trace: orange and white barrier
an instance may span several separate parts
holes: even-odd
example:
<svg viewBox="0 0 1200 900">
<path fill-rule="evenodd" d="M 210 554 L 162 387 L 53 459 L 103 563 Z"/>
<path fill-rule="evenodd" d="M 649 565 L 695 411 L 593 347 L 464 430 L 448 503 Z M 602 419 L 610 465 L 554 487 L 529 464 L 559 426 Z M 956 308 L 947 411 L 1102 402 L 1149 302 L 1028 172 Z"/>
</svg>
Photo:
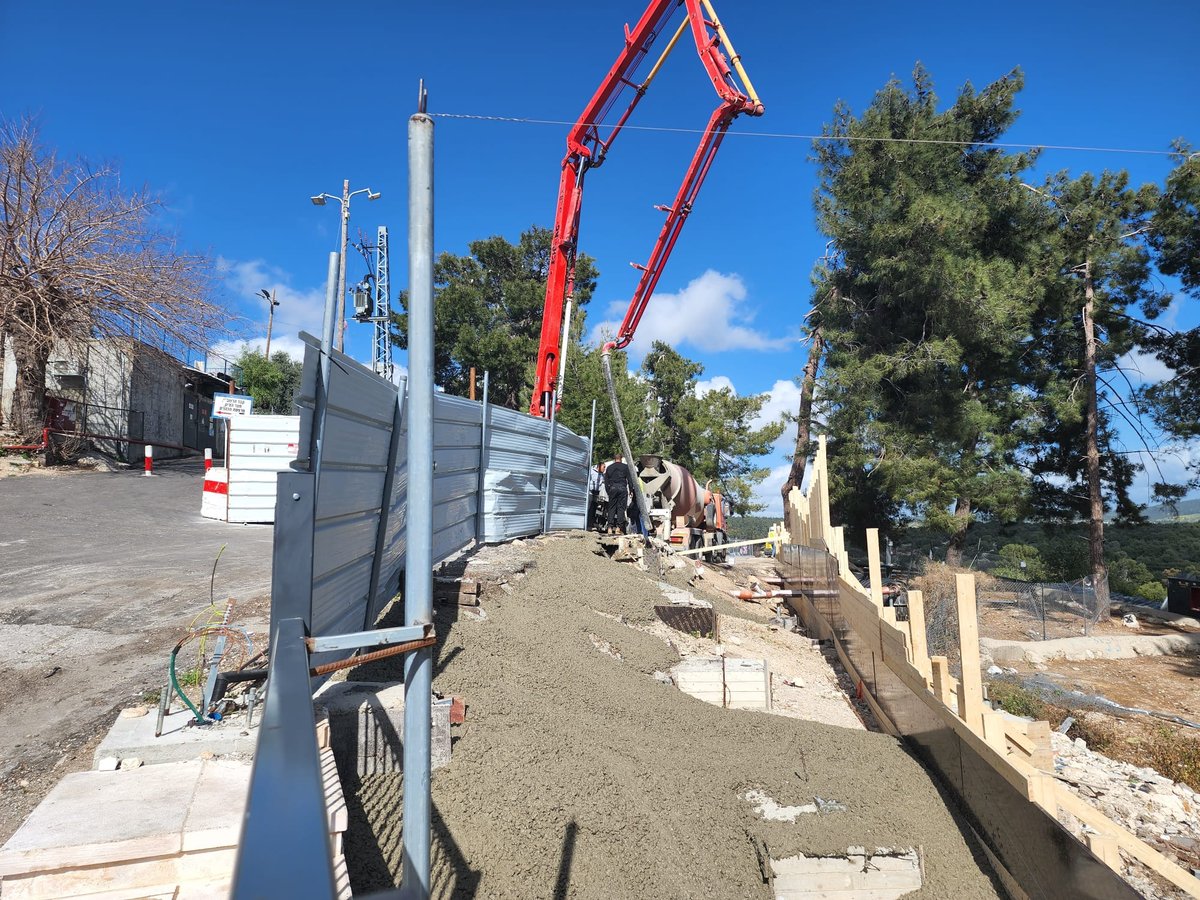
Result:
<svg viewBox="0 0 1200 900">
<path fill-rule="evenodd" d="M 153 450 L 151 445 L 145 445 L 144 458 L 144 469 L 143 476 L 153 476 Z"/>
<path fill-rule="evenodd" d="M 213 466 L 212 449 L 207 447 L 204 452 L 204 469 L 206 474 L 211 470 Z"/>
</svg>

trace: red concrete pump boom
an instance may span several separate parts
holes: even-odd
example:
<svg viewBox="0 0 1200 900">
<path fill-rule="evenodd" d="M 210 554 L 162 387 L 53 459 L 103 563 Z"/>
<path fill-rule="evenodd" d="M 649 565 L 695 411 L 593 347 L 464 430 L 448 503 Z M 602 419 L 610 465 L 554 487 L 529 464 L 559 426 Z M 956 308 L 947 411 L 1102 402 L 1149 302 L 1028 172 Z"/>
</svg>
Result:
<svg viewBox="0 0 1200 900">
<path fill-rule="evenodd" d="M 761 115 L 764 110 L 709 0 L 652 0 L 635 27 L 625 26 L 625 46 L 569 134 L 561 173 L 531 413 L 548 418 L 559 386 L 564 323 L 569 328 L 584 178 L 587 171 L 602 164 L 609 149 L 645 93 L 672 49 L 689 26 L 700 58 L 721 102 L 710 118 L 672 205 L 655 207 L 667 215 L 646 265 L 633 264 L 642 274 L 613 346 L 619 349 L 629 344 L 730 123 L 740 114 Z M 686 7 L 686 16 L 643 81 L 633 81 L 633 75 L 672 14 L 680 6 Z M 632 90 L 632 98 L 606 136 L 599 134 L 605 118 L 625 91 Z"/>
</svg>

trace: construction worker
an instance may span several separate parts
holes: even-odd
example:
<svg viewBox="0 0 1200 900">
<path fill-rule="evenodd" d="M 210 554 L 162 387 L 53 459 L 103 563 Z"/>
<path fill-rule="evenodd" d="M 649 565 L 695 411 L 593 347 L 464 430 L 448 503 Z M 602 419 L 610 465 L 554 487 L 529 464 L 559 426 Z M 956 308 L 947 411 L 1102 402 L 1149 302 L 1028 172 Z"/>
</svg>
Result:
<svg viewBox="0 0 1200 900">
<path fill-rule="evenodd" d="M 630 476 L 628 467 L 618 453 L 604 469 L 604 486 L 608 496 L 607 511 L 607 533 L 612 534 L 624 534 L 626 525 L 626 509 L 628 501 L 630 485 Z"/>
</svg>

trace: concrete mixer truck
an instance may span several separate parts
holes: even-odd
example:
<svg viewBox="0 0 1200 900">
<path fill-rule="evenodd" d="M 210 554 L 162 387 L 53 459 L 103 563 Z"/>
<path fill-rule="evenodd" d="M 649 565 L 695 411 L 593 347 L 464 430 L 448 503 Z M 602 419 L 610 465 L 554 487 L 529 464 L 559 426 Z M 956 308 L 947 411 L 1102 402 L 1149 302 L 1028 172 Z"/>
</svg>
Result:
<svg viewBox="0 0 1200 900">
<path fill-rule="evenodd" d="M 682 549 L 713 548 L 702 555 L 710 562 L 725 562 L 726 551 L 721 546 L 727 543 L 726 522 L 730 512 L 729 504 L 720 493 L 711 489 L 711 483 L 702 487 L 687 469 L 657 455 L 645 455 L 638 458 L 638 472 L 649 509 L 650 528 L 657 537 Z"/>
</svg>

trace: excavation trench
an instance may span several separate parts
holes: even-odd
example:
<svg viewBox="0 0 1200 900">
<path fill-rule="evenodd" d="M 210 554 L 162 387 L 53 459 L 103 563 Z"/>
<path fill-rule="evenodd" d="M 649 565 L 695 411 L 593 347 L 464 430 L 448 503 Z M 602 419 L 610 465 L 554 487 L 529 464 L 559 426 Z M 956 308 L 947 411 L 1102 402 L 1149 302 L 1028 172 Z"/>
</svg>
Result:
<svg viewBox="0 0 1200 900">
<path fill-rule="evenodd" d="M 926 771 L 888 735 L 706 704 L 646 676 L 668 670 L 680 658 L 658 638 L 609 617 L 649 625 L 663 599 L 654 581 L 634 568 L 597 556 L 593 537 L 579 534 L 537 543 L 535 569 L 504 591 L 487 592 L 485 621 L 460 615 L 457 606 L 438 606 L 435 690 L 466 697 L 467 721 L 456 729 L 452 764 L 433 774 L 434 834 L 433 897 L 772 897 L 767 878 L 771 859 L 840 856 L 850 847 L 915 849 L 922 859 L 923 887 L 911 897 L 964 898 L 998 896 L 992 881 Z M 396 885 L 401 867 L 401 775 L 371 776 L 346 787 L 352 815 L 345 848 L 356 893 Z M 835 798 L 842 809 L 778 821 L 764 820 L 745 797 L 755 790 L 786 806 L 813 804 L 815 798 Z M 386 660 L 351 671 L 354 680 L 399 680 L 400 661 Z M 620 656 L 597 651 L 597 640 L 611 646 Z"/>
</svg>

